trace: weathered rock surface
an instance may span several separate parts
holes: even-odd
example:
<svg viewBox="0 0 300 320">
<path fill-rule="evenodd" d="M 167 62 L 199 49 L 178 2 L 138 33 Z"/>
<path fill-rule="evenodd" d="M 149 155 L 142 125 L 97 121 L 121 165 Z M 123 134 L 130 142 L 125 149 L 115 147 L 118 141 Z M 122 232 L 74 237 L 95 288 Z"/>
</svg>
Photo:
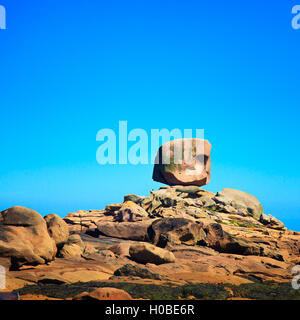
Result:
<svg viewBox="0 0 300 320">
<path fill-rule="evenodd" d="M 75 256 L 79 256 L 84 252 L 85 246 L 84 242 L 81 239 L 80 235 L 76 234 L 72 234 L 74 235 L 70 235 L 67 241 L 59 252 L 59 257 L 63 258 L 67 258 Z"/>
<path fill-rule="evenodd" d="M 165 218 L 154 221 L 149 229 L 149 236 L 152 243 L 160 247 L 164 248 L 169 241 L 172 244 L 180 244 L 195 245 L 197 244 L 206 237 L 206 235 L 202 227 L 202 224 L 197 223 L 191 219 L 179 218 Z"/>
<path fill-rule="evenodd" d="M 129 249 L 131 244 L 129 243 L 121 243 L 114 245 L 110 247 L 109 246 L 109 250 L 113 252 L 115 255 L 120 256 L 129 256 Z"/>
<path fill-rule="evenodd" d="M 223 191 L 217 194 L 204 190 L 198 186 L 185 186 L 176 185 L 153 190 L 148 197 L 129 195 L 124 197 L 124 203 L 108 205 L 102 210 L 81 211 L 69 214 L 64 220 L 67 224 L 71 234 L 59 249 L 59 255 L 54 259 L 56 248 L 54 239 L 49 236 L 51 232 L 44 219 L 38 214 L 22 209 L 13 209 L 11 216 L 0 214 L 0 264 L 8 269 L 16 249 L 23 252 L 17 266 L 21 268 L 7 272 L 7 290 L 16 290 L 27 284 L 50 285 L 63 287 L 76 282 L 100 281 L 111 285 L 125 282 L 142 285 L 146 284 L 171 285 L 230 283 L 234 285 L 262 283 L 266 281 L 290 282 L 293 276 L 291 272 L 292 267 L 300 263 L 300 233 L 286 229 L 280 221 L 271 215 L 263 214 L 259 215 L 261 209 L 258 201 L 250 197 L 248 200 L 237 200 L 236 193 L 240 195 L 241 191 L 227 192 L 225 197 Z M 34 251 L 46 238 L 53 244 L 53 257 L 45 259 Z M 9 243 L 11 247 L 3 251 L 3 243 Z M 133 213 L 137 209 L 137 215 L 127 212 L 128 206 Z M 20 267 L 24 264 L 31 264 L 30 268 Z M 53 222 L 53 231 L 58 226 Z M 61 241 L 58 236 L 56 243 Z M 31 248 L 28 255 L 27 247 Z M 44 298 L 47 294 L 43 292 Z"/>
<path fill-rule="evenodd" d="M 129 248 L 129 253 L 132 259 L 138 262 L 143 263 L 152 263 L 157 265 L 167 263 L 171 263 L 175 261 L 175 257 L 174 256 L 171 252 L 155 246 L 148 243 L 140 243 L 135 245 L 131 245 L 130 250 Z"/>
<path fill-rule="evenodd" d="M 148 228 L 152 221 L 146 221 L 140 222 L 110 222 L 103 224 L 98 225 L 98 231 L 103 235 L 109 237 L 132 240 L 143 241 L 149 241 L 148 232 Z"/>
<path fill-rule="evenodd" d="M 114 274 L 116 276 L 134 277 L 138 277 L 144 279 L 150 279 L 161 280 L 161 278 L 159 274 L 153 272 L 146 268 L 131 264 L 125 264 L 125 265 L 115 271 Z"/>
<path fill-rule="evenodd" d="M 42 216 L 35 211 L 24 207 L 16 206 L 0 212 L 0 256 L 10 258 L 11 260 L 12 268 L 18 268 L 24 265 L 32 265 L 43 264 L 53 260 L 57 252 L 55 241 L 50 236 L 48 232 L 46 223 Z"/>
<path fill-rule="evenodd" d="M 47 228 L 49 233 L 51 237 L 55 242 L 57 247 L 61 247 L 65 242 L 67 242 L 69 235 L 69 228 L 67 223 L 61 218 L 58 215 L 54 214 L 49 214 L 44 217 L 44 218 L 47 224 Z"/>
<path fill-rule="evenodd" d="M 283 257 L 281 253 L 277 248 L 268 246 L 263 243 L 259 244 L 250 241 L 246 238 L 240 238 L 236 236 L 231 235 L 223 230 L 222 226 L 220 224 L 212 223 L 204 227 L 206 234 L 205 240 L 203 240 L 203 244 L 204 244 L 218 251 L 218 252 L 238 254 L 243 255 L 247 255 L 266 256 L 283 262 Z"/>
<path fill-rule="evenodd" d="M 114 220 L 118 222 L 132 222 L 141 221 L 146 218 L 148 218 L 148 214 L 143 208 L 132 201 L 125 201 L 121 208 L 116 212 L 115 218 Z"/>
<path fill-rule="evenodd" d="M 276 218 L 269 214 L 270 215 L 264 215 L 266 214 L 262 213 L 259 220 L 262 224 L 266 225 L 271 228 L 275 229 L 279 229 L 279 230 L 284 228 L 284 224 Z"/>
<path fill-rule="evenodd" d="M 197 139 L 177 139 L 163 144 L 159 149 L 156 157 L 153 175 L 153 180 L 159 182 L 170 185 L 191 185 L 202 186 L 208 184 L 210 179 L 211 162 L 210 155 L 211 145 L 207 140 Z"/>
<path fill-rule="evenodd" d="M 10 208 L 1 212 L 0 218 L 0 222 L 2 225 L 17 226 L 29 227 L 42 224 L 42 218 L 39 213 L 33 210 L 23 207 L 19 206 L 15 206 L 15 207 Z"/>
<path fill-rule="evenodd" d="M 133 194 L 127 194 L 129 195 L 125 195 L 124 198 L 124 202 L 129 201 L 131 201 L 135 203 L 140 205 L 141 203 L 145 198 L 145 197 L 140 196 Z"/>
<path fill-rule="evenodd" d="M 216 197 L 212 199 L 218 203 L 222 204 L 225 206 L 229 206 L 233 208 L 238 211 L 245 212 L 259 220 L 262 213 L 263 215 L 263 208 L 260 202 L 253 196 L 245 192 L 234 189 L 226 188 L 221 191 L 217 193 Z"/>
<path fill-rule="evenodd" d="M 96 228 L 99 223 L 102 222 L 104 223 L 113 221 L 113 216 L 112 211 L 104 209 L 105 210 L 92 210 L 88 211 L 80 210 L 78 212 L 70 213 L 64 218 L 64 220 L 69 226 L 69 231 L 72 232 L 82 232 L 88 229 Z M 120 209 L 121 205 L 116 209 Z"/>
</svg>

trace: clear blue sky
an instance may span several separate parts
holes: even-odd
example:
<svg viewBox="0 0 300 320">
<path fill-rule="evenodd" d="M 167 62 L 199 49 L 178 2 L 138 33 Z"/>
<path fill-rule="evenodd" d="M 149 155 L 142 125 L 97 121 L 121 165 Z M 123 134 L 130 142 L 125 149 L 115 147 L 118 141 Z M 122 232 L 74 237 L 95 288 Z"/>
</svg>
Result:
<svg viewBox="0 0 300 320">
<path fill-rule="evenodd" d="M 253 194 L 261 201 L 266 212 L 278 217 L 291 229 L 300 230 L 300 160 L 299 139 L 300 93 L 299 80 L 300 30 L 291 29 L 291 8 L 300 1 L 245 1 L 151 0 L 102 1 L 54 0 L 0 0 L 7 10 L 7 30 L 0 30 L 0 108 L 1 112 L 0 141 L 0 210 L 16 205 L 23 205 L 37 210 L 43 215 L 52 212 L 62 215 L 81 209 L 99 209 L 110 203 L 123 201 L 123 194 L 135 193 L 146 196 L 152 188 L 157 188 L 161 185 L 152 181 L 152 165 L 112 165 L 100 166 L 96 161 L 96 151 L 99 145 L 96 139 L 96 132 L 104 127 L 117 130 L 119 120 L 127 120 L 129 130 L 136 128 L 151 129 L 196 128 L 205 129 L 205 137 L 212 143 L 212 180 L 206 188 L 215 192 L 226 187 L 236 188 Z"/>
</svg>

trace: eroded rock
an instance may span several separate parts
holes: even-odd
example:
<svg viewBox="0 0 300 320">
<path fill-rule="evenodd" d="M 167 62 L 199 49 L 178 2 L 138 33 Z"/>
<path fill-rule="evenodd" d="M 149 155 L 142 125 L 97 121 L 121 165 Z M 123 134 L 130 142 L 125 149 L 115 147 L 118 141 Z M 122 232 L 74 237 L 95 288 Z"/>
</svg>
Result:
<svg viewBox="0 0 300 320">
<path fill-rule="evenodd" d="M 83 254 L 85 247 L 85 245 L 81 238 L 79 234 L 72 234 L 74 235 L 70 235 L 66 243 L 65 243 L 60 251 L 58 256 L 62 258 L 67 258 L 75 256 L 80 256 Z"/>
<path fill-rule="evenodd" d="M 175 257 L 173 253 L 169 251 L 150 244 L 148 243 L 138 243 L 140 244 L 131 245 L 129 251 L 129 253 L 132 259 L 140 263 L 152 263 L 158 265 L 166 263 L 171 263 L 175 261 Z"/>
<path fill-rule="evenodd" d="M 142 241 L 149 241 L 148 232 L 148 228 L 152 221 L 130 222 L 110 222 L 103 224 L 98 225 L 97 230 L 103 235 L 109 237 L 113 237 L 123 239 Z"/>
<path fill-rule="evenodd" d="M 16 206 L 0 212 L 0 257 L 7 257 L 11 259 L 11 268 L 18 268 L 24 265 L 34 265 L 43 264 L 53 260 L 57 251 L 55 241 L 50 236 L 48 232 L 46 223 L 40 214 L 33 210 L 24 207 Z"/>
<path fill-rule="evenodd" d="M 115 271 L 114 274 L 116 276 L 124 276 L 128 277 L 129 276 L 138 277 L 144 279 L 149 279 L 160 280 L 161 278 L 159 274 L 153 272 L 146 268 L 131 264 L 125 264 L 125 265 Z"/>
<path fill-rule="evenodd" d="M 121 208 L 116 212 L 115 218 L 114 220 L 118 222 L 131 222 L 140 221 L 146 218 L 148 218 L 148 214 L 143 208 L 132 201 L 125 201 Z"/>
<path fill-rule="evenodd" d="M 216 202 L 221 204 L 225 206 L 229 206 L 235 209 L 235 212 L 243 211 L 247 210 L 248 214 L 256 218 L 256 219 L 260 219 L 260 217 L 263 212 L 263 208 L 260 202 L 254 196 L 242 191 L 234 189 L 226 188 L 221 191 L 217 193 L 213 200 Z M 227 209 L 229 212 L 233 209 Z"/>
<path fill-rule="evenodd" d="M 157 154 L 152 178 L 155 181 L 170 185 L 189 185 L 202 186 L 208 184 L 210 179 L 211 160 L 210 157 L 211 144 L 206 140 L 190 138 L 192 139 L 180 139 L 171 141 L 164 144 L 160 147 Z"/>
<path fill-rule="evenodd" d="M 44 217 L 44 218 L 47 224 L 47 227 L 49 234 L 54 240 L 57 246 L 60 247 L 66 242 L 67 242 L 69 235 L 69 228 L 66 222 L 56 214 L 49 214 Z"/>
<path fill-rule="evenodd" d="M 154 244 L 160 247 L 165 247 L 169 241 L 172 244 L 180 244 L 195 245 L 205 238 L 206 236 L 205 232 L 203 231 L 202 224 L 197 223 L 189 219 L 181 218 L 165 218 L 154 221 L 149 229 L 149 236 L 153 244 Z"/>
<path fill-rule="evenodd" d="M 262 213 L 259 221 L 263 224 L 270 228 L 279 229 L 279 230 L 284 229 L 284 224 L 276 218 L 269 214 L 270 215 L 264 215 L 266 214 Z"/>
</svg>

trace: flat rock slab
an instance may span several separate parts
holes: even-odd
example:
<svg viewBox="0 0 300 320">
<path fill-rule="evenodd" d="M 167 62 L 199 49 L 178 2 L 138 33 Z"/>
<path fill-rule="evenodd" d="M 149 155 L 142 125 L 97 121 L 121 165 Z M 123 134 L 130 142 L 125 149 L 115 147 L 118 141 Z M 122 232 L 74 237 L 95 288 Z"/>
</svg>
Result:
<svg viewBox="0 0 300 320">
<path fill-rule="evenodd" d="M 153 221 L 151 220 L 148 220 L 140 222 L 112 222 L 104 224 L 100 224 L 97 228 L 100 234 L 110 237 L 132 240 L 141 241 L 149 241 L 148 232 L 148 228 Z"/>
</svg>

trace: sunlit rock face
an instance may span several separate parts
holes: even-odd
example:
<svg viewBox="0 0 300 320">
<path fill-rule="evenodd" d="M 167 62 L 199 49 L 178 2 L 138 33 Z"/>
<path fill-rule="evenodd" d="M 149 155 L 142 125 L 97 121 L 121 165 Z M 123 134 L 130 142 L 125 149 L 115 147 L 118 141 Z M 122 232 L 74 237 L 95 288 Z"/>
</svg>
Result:
<svg viewBox="0 0 300 320">
<path fill-rule="evenodd" d="M 208 184 L 210 180 L 211 170 L 211 156 L 210 158 L 211 145 L 207 140 L 191 138 L 189 139 L 180 139 L 171 141 L 164 144 L 160 147 L 157 153 L 152 177 L 154 181 L 160 182 L 171 186 L 176 185 L 188 185 L 203 186 Z"/>
</svg>

